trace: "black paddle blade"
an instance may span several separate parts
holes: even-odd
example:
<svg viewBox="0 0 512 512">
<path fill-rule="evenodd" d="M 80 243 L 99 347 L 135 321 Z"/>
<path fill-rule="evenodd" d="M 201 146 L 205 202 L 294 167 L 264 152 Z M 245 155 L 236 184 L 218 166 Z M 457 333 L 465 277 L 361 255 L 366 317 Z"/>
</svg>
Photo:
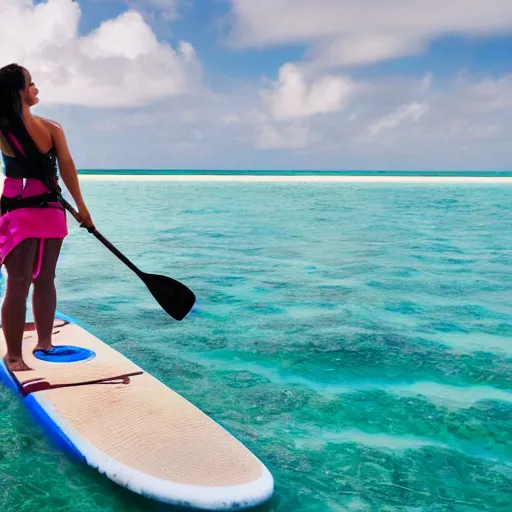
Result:
<svg viewBox="0 0 512 512">
<path fill-rule="evenodd" d="M 195 303 L 196 298 L 193 292 L 186 286 L 182 283 L 169 277 L 160 275 L 141 273 L 140 277 L 156 300 L 165 311 L 176 320 L 181 321 L 191 310 Z"/>
</svg>

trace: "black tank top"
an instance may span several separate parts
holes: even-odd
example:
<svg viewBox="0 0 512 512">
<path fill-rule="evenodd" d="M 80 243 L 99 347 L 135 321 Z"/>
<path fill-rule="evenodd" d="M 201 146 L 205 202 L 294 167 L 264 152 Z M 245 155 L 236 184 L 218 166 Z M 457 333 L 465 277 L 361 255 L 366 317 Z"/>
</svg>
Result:
<svg viewBox="0 0 512 512">
<path fill-rule="evenodd" d="M 57 161 L 55 149 L 52 147 L 49 152 L 45 154 L 41 154 L 37 161 L 33 161 L 30 157 L 22 159 L 6 155 L 7 154 L 2 153 L 5 169 L 5 176 L 11 178 L 30 178 L 45 181 L 49 178 L 56 178 L 57 174 Z"/>
<path fill-rule="evenodd" d="M 40 152 L 37 146 L 25 127 L 21 121 L 18 126 L 1 129 L 3 137 L 9 145 L 10 149 L 14 153 L 14 157 L 2 153 L 5 169 L 5 176 L 11 178 L 28 178 L 37 179 L 43 182 L 46 186 L 52 190 L 61 189 L 58 185 L 57 158 L 55 147 L 52 145 L 51 149 L 45 153 Z"/>
</svg>

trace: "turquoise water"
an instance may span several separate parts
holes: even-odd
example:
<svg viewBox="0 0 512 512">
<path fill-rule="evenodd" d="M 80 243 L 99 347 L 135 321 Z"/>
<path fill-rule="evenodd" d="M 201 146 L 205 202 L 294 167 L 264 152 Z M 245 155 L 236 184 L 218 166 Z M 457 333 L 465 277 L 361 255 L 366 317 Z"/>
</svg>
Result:
<svg viewBox="0 0 512 512">
<path fill-rule="evenodd" d="M 433 177 L 512 177 L 512 171 L 430 171 L 426 170 L 422 171 L 403 170 L 385 171 L 387 170 L 371 171 L 352 170 L 338 171 L 329 170 L 323 171 L 306 171 L 290 170 L 286 171 L 276 170 L 264 171 L 266 170 L 210 170 L 166 170 L 158 169 L 154 170 L 140 169 L 113 169 L 109 170 L 87 169 L 79 170 L 79 174 L 90 175 L 124 175 L 169 176 L 192 175 L 245 176 L 249 175 L 254 176 L 410 176 Z"/>
<path fill-rule="evenodd" d="M 191 287 L 199 298 L 196 310 L 180 324 L 164 315 L 140 281 L 100 243 L 70 220 L 70 232 L 58 268 L 59 308 L 193 402 L 236 435 L 268 465 L 276 480 L 275 498 L 260 511 L 298 512 L 379 511 L 394 512 L 510 512 L 512 500 L 512 220 L 512 186 L 283 183 L 204 183 L 84 182 L 83 189 L 98 229 L 144 270 L 176 277 Z M 54 449 L 11 393 L 0 386 L 0 511 L 168 511 L 129 493 Z"/>
</svg>

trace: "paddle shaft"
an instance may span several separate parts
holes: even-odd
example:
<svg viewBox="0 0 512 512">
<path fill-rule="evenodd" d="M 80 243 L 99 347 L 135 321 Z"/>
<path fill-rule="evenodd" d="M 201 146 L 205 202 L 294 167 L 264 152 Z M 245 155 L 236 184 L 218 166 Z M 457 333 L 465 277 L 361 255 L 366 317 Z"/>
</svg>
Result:
<svg viewBox="0 0 512 512">
<path fill-rule="evenodd" d="M 157 302 L 170 316 L 179 321 L 183 320 L 191 310 L 196 300 L 194 293 L 185 285 L 176 280 L 169 277 L 153 274 L 148 274 L 140 270 L 102 235 L 94 228 L 87 228 L 88 232 L 92 233 L 95 237 L 135 273 L 144 283 Z M 81 225 L 83 220 L 79 213 L 59 194 L 59 201 L 72 215 Z"/>
<path fill-rule="evenodd" d="M 104 245 L 126 265 L 140 277 L 142 278 L 145 274 L 137 267 L 123 254 L 104 237 L 100 232 L 95 229 L 91 229 L 87 228 L 90 233 L 91 233 Z M 78 212 L 74 209 L 72 205 L 65 200 L 61 195 L 59 199 L 63 205 L 72 215 L 77 221 L 77 222 L 81 223 L 82 219 Z"/>
</svg>

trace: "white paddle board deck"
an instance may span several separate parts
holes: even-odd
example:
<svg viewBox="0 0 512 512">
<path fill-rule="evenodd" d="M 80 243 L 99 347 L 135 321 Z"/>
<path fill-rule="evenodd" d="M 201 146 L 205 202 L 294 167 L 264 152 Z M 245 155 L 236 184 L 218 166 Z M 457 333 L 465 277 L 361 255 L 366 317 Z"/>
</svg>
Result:
<svg viewBox="0 0 512 512">
<path fill-rule="evenodd" d="M 74 346 L 91 352 L 81 361 L 65 362 L 69 357 L 63 354 L 43 359 L 42 354 L 33 355 L 37 335 L 33 324 L 26 324 L 23 343 L 23 358 L 32 371 L 10 372 L 3 361 L 6 350 L 4 335 L 0 332 L 0 378 L 12 389 L 18 392 L 37 420 L 59 444 L 116 483 L 146 497 L 162 502 L 195 509 L 227 511 L 241 510 L 263 503 L 272 496 L 274 483 L 272 476 L 260 460 L 226 430 L 199 409 L 117 351 L 62 314 L 57 314 L 54 325 L 53 343 L 55 347 Z"/>
</svg>

